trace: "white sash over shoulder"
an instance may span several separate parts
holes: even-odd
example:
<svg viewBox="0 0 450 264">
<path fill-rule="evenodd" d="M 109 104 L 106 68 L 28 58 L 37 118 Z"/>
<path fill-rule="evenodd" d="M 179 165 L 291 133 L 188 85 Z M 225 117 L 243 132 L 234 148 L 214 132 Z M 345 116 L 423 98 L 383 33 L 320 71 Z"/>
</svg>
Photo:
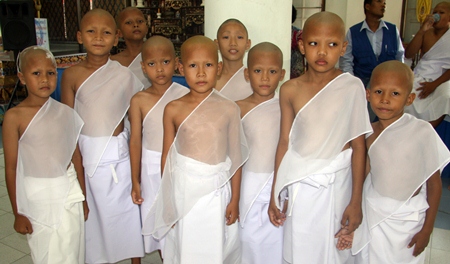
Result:
<svg viewBox="0 0 450 264">
<path fill-rule="evenodd" d="M 163 95 L 147 114 L 143 121 L 143 137 L 142 142 L 143 148 L 154 151 L 160 152 L 162 151 L 163 133 L 163 114 L 165 107 L 170 101 L 175 100 L 181 97 L 189 92 L 189 89 L 186 87 L 177 83 L 173 82 Z"/>
<path fill-rule="evenodd" d="M 136 76 L 144 86 L 144 88 L 147 88 L 151 86 L 151 83 L 147 76 L 144 73 L 141 66 L 142 56 L 140 52 L 134 59 L 128 67 Z"/>
<path fill-rule="evenodd" d="M 295 182 L 302 180 L 326 167 L 340 154 L 347 143 L 357 137 L 372 131 L 367 111 L 364 87 L 359 79 L 346 73 L 340 75 L 331 81 L 308 102 L 297 114 L 293 122 L 290 133 L 288 150 L 283 158 L 278 170 L 275 191 L 277 197 L 285 187 Z M 280 207 L 279 200 L 276 198 L 277 206 Z"/>
<path fill-rule="evenodd" d="M 364 195 L 366 214 L 362 226 L 356 231 L 353 251 L 357 252 L 370 241 L 370 236 L 362 233 L 373 228 L 398 211 L 413 195 L 435 172 L 443 169 L 450 162 L 450 152 L 432 127 L 428 122 L 418 119 L 405 113 L 402 117 L 383 130 L 368 150 L 371 170 L 364 184 Z"/>
<path fill-rule="evenodd" d="M 75 97 L 75 104 L 74 108 L 82 118 L 85 124 L 81 132 L 82 135 L 96 139 L 90 144 L 80 144 L 80 148 L 83 156 L 83 164 L 87 175 L 92 177 L 102 157 L 108 143 L 115 129 L 120 123 L 124 117 L 129 107 L 130 101 L 132 96 L 143 88 L 143 85 L 131 71 L 116 61 L 109 60 L 106 64 L 93 73 L 79 88 Z"/>
<path fill-rule="evenodd" d="M 250 153 L 249 158 L 243 167 L 240 202 L 240 216 L 241 214 L 240 224 L 243 226 L 248 213 L 251 207 L 265 186 L 272 177 L 274 169 L 275 154 L 279 138 L 280 118 L 280 108 L 278 98 L 273 98 L 258 105 L 248 112 L 242 119 L 242 124 L 249 148 Z"/>
<path fill-rule="evenodd" d="M 71 161 L 83 123 L 83 121 L 75 111 L 69 107 L 49 98 L 47 102 L 43 105 L 33 118 L 23 134 L 19 140 L 16 183 L 18 212 L 44 225 L 51 226 L 56 226 L 60 224 L 61 220 L 61 213 L 69 191 L 69 179 L 66 173 Z"/>
<path fill-rule="evenodd" d="M 177 135 L 169 151 L 165 165 L 160 189 L 143 227 L 143 234 L 151 234 L 158 239 L 164 236 L 176 222 L 187 214 L 200 198 L 217 190 L 224 186 L 248 157 L 248 150 L 241 124 L 239 107 L 233 102 L 220 95 L 217 91 L 213 90 L 207 98 L 203 100 L 183 122 L 178 129 Z M 153 218 L 156 223 L 149 223 Z"/>
<path fill-rule="evenodd" d="M 228 81 L 220 91 L 221 94 L 229 99 L 233 101 L 236 101 L 244 99 L 251 95 L 253 91 L 249 82 L 246 81 L 244 75 L 244 71 L 245 67 L 243 65 Z"/>
</svg>

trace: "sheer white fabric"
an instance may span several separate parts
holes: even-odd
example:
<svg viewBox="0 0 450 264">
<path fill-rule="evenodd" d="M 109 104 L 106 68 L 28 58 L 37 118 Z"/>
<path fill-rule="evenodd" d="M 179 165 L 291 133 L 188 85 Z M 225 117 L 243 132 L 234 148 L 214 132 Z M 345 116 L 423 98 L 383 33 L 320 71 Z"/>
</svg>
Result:
<svg viewBox="0 0 450 264">
<path fill-rule="evenodd" d="M 427 51 L 419 61 L 414 70 L 415 78 L 413 91 L 417 95 L 421 92 L 416 90 L 421 87 L 420 82 L 430 82 L 435 80 L 443 74 L 446 70 L 450 69 L 450 48 L 449 44 L 450 40 L 450 31 L 447 31 L 433 46 L 429 51 Z M 444 115 L 450 114 L 450 82 L 448 81 L 438 86 L 434 92 L 424 99 L 416 98 L 410 106 L 405 107 L 405 112 L 427 121 L 432 121 L 437 119 Z"/>
<path fill-rule="evenodd" d="M 297 114 L 292 125 L 289 137 L 289 144 L 288 149 L 279 167 L 275 189 L 275 194 L 278 196 L 283 189 L 290 184 L 301 180 L 311 175 L 328 166 L 341 152 L 346 143 L 359 136 L 372 131 L 367 110 L 364 87 L 360 80 L 347 73 L 343 73 L 331 81 L 308 102 Z M 276 199 L 277 206 L 280 207 L 280 201 Z"/>
<path fill-rule="evenodd" d="M 67 170 L 71 162 L 72 156 L 74 152 L 83 122 L 76 112 L 72 109 L 50 98 L 47 102 L 42 106 L 33 118 L 23 134 L 19 140 L 16 183 L 17 192 L 16 195 L 18 212 L 41 224 L 49 226 L 58 226 L 61 221 L 62 212 L 69 190 L 70 184 L 67 175 Z"/>
<path fill-rule="evenodd" d="M 75 104 L 74 108 L 85 122 L 81 134 L 91 138 L 96 138 L 92 142 L 93 145 L 89 145 L 87 149 L 85 144 L 80 146 L 83 157 L 83 164 L 87 175 L 92 177 L 111 137 L 115 129 L 125 116 L 132 96 L 143 88 L 143 85 L 132 72 L 115 61 L 108 60 L 108 62 L 96 71 L 80 86 L 75 98 Z"/>
<path fill-rule="evenodd" d="M 178 129 L 176 137 L 169 151 L 163 174 L 161 187 L 144 225 L 142 234 L 152 234 L 157 238 L 163 237 L 177 221 L 187 214 L 200 198 L 224 186 L 248 157 L 248 150 L 247 145 L 240 121 L 240 112 L 238 106 L 234 103 L 220 95 L 217 91 L 213 90 L 209 96 L 202 102 L 196 108 L 183 122 Z M 155 218 L 155 224 L 151 221 L 153 213 Z"/>
<path fill-rule="evenodd" d="M 251 95 L 253 92 L 250 83 L 246 81 L 244 75 L 244 71 L 245 67 L 243 65 L 230 79 L 224 86 L 220 91 L 221 94 L 229 99 L 233 101 L 236 101 L 244 99 Z"/>
<path fill-rule="evenodd" d="M 240 202 L 240 214 L 241 216 L 240 223 L 243 227 L 246 217 L 251 207 L 264 187 L 268 182 L 272 175 L 274 170 L 275 154 L 279 138 L 280 118 L 280 108 L 278 98 L 273 98 L 258 105 L 248 112 L 242 119 L 242 124 L 247 141 L 250 153 L 249 158 L 243 167 Z"/>
<path fill-rule="evenodd" d="M 371 170 L 366 180 L 364 187 L 365 206 L 366 216 L 362 226 L 355 234 L 354 251 L 358 252 L 370 240 L 370 236 L 363 233 L 373 228 L 394 214 L 398 214 L 400 209 L 410 200 L 412 196 L 420 187 L 425 188 L 424 184 L 437 170 L 441 171 L 450 160 L 450 152 L 429 123 L 418 119 L 408 114 L 404 114 L 401 118 L 383 130 L 368 150 L 370 161 Z"/>
<path fill-rule="evenodd" d="M 136 76 L 144 86 L 144 88 L 147 88 L 151 86 L 151 83 L 148 77 L 144 73 L 142 69 L 141 63 L 142 59 L 141 53 L 139 54 L 138 54 L 128 67 Z"/>
<path fill-rule="evenodd" d="M 142 144 L 145 149 L 160 152 L 162 151 L 163 134 L 163 114 L 165 106 L 171 101 L 179 98 L 188 93 L 189 89 L 186 87 L 177 83 L 173 82 L 171 86 L 167 89 L 165 93 L 146 115 L 143 121 L 143 135 Z"/>
</svg>

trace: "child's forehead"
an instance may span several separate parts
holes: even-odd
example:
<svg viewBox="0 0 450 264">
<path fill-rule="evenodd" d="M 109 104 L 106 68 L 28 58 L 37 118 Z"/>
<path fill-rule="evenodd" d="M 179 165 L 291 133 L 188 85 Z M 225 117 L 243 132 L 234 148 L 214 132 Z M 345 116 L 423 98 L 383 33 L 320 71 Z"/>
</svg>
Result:
<svg viewBox="0 0 450 264">
<path fill-rule="evenodd" d="M 198 43 L 200 44 L 191 45 L 185 48 L 182 52 L 181 56 L 183 61 L 218 61 L 218 57 L 217 50 L 212 48 L 208 44 L 204 44 Z"/>
<path fill-rule="evenodd" d="M 145 59 L 152 57 L 154 58 L 157 57 L 173 57 L 174 55 L 174 50 L 170 47 L 167 45 L 157 44 L 159 45 L 150 45 L 146 47 L 143 51 L 143 56 L 144 54 Z"/>
<path fill-rule="evenodd" d="M 114 30 L 116 29 L 116 24 L 112 16 L 108 16 L 100 14 L 92 13 L 94 14 L 88 14 L 84 17 L 82 21 L 81 26 L 82 29 L 87 28 L 110 28 Z"/>
<path fill-rule="evenodd" d="M 145 18 L 143 14 L 140 10 L 130 9 L 132 10 L 126 10 L 121 13 L 119 17 L 119 21 L 123 22 L 124 21 L 128 19 L 138 17 Z"/>
<path fill-rule="evenodd" d="M 251 67 L 256 65 L 257 64 L 264 63 L 264 66 L 273 67 L 278 67 L 282 66 L 282 61 L 281 57 L 279 53 L 274 51 L 267 51 L 257 50 L 253 52 L 253 53 L 249 55 L 248 60 L 248 66 Z"/>
<path fill-rule="evenodd" d="M 233 32 L 231 31 L 237 32 L 235 31 L 247 34 L 245 27 L 240 23 L 234 21 L 230 21 L 222 25 L 219 31 L 219 34 L 222 34 L 226 32 Z"/>
</svg>

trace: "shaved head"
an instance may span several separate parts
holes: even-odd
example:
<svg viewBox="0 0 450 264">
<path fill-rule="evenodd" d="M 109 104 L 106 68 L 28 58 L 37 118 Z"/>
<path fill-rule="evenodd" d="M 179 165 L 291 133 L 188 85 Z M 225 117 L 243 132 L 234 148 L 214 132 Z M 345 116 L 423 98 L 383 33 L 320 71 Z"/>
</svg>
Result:
<svg viewBox="0 0 450 264">
<path fill-rule="evenodd" d="M 343 37 L 341 38 L 345 38 L 345 26 L 343 20 L 337 15 L 333 13 L 324 11 L 324 12 L 315 13 L 307 19 L 304 25 L 303 32 L 303 36 L 304 36 L 310 32 L 307 31 L 310 31 L 312 27 L 316 27 L 318 25 L 325 25 L 330 27 L 334 27 L 337 32 L 338 33 Z"/>
<path fill-rule="evenodd" d="M 181 61 L 183 62 L 184 58 L 188 55 L 188 52 L 192 52 L 192 50 L 199 49 L 208 50 L 208 52 L 211 52 L 211 56 L 213 57 L 215 61 L 218 61 L 218 48 L 215 42 L 212 40 L 204 36 L 195 36 L 188 39 L 182 44 L 181 49 Z"/>
<path fill-rule="evenodd" d="M 143 60 L 148 56 L 151 51 L 156 50 L 166 49 L 174 58 L 176 57 L 173 43 L 168 39 L 164 37 L 160 36 L 152 36 L 152 37 L 145 41 L 142 47 L 142 58 Z"/>
<path fill-rule="evenodd" d="M 399 78 L 403 78 L 406 80 L 405 84 L 404 84 L 410 94 L 411 90 L 412 92 L 413 85 L 414 75 L 410 67 L 403 63 L 399 61 L 395 60 L 391 60 L 391 61 L 384 62 L 380 64 L 373 70 L 371 79 L 380 74 L 387 73 L 387 72 L 396 73 Z"/>
<path fill-rule="evenodd" d="M 81 20 L 80 26 L 82 30 L 86 25 L 87 21 L 91 19 L 92 18 L 105 18 L 107 21 L 108 25 L 115 29 L 117 29 L 117 27 L 115 21 L 113 17 L 110 13 L 105 10 L 101 9 L 92 9 L 85 14 Z"/>
<path fill-rule="evenodd" d="M 217 36 L 215 37 L 219 38 L 219 34 L 224 26 L 228 24 L 229 24 L 233 23 L 238 24 L 242 26 L 248 38 L 248 31 L 244 24 L 239 20 L 234 18 L 230 18 L 223 22 L 219 27 L 217 31 Z"/>
<path fill-rule="evenodd" d="M 127 7 L 120 11 L 116 18 L 117 26 L 120 27 L 120 25 L 123 20 L 126 16 L 127 13 L 135 12 L 140 14 L 145 21 L 145 19 L 144 15 L 141 10 L 135 7 Z"/>
<path fill-rule="evenodd" d="M 30 46 L 25 49 L 21 52 L 19 54 L 17 66 L 18 70 L 18 72 L 22 72 L 23 68 L 27 65 L 28 59 L 32 56 L 36 56 L 37 54 L 41 54 L 52 61 L 52 65 L 56 68 L 57 66 L 56 61 L 52 53 L 48 50 L 42 47 L 38 46 Z"/>
<path fill-rule="evenodd" d="M 248 54 L 247 63 L 248 67 L 250 67 L 255 57 L 262 53 L 269 53 L 274 54 L 277 56 L 279 64 L 278 67 L 279 65 L 282 69 L 283 61 L 283 56 L 282 52 L 277 46 L 272 43 L 268 42 L 263 42 L 256 45 L 250 49 Z"/>
</svg>

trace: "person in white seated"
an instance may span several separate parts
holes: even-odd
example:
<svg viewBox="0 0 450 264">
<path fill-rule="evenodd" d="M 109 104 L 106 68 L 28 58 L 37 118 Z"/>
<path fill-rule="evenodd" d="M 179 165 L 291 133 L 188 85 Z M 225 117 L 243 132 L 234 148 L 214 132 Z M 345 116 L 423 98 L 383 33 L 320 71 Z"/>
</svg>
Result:
<svg viewBox="0 0 450 264">
<path fill-rule="evenodd" d="M 414 82 L 413 91 L 417 96 L 412 105 L 405 107 L 405 112 L 431 123 L 436 128 L 450 112 L 450 32 L 448 31 L 450 24 L 450 2 L 441 2 L 434 8 L 433 13 L 437 13 L 440 17 L 440 21 L 435 21 L 432 15 L 427 16 L 423 24 L 415 36 L 406 49 L 405 54 L 406 58 L 412 58 L 420 51 L 421 57 L 414 70 L 415 77 Z"/>
</svg>

